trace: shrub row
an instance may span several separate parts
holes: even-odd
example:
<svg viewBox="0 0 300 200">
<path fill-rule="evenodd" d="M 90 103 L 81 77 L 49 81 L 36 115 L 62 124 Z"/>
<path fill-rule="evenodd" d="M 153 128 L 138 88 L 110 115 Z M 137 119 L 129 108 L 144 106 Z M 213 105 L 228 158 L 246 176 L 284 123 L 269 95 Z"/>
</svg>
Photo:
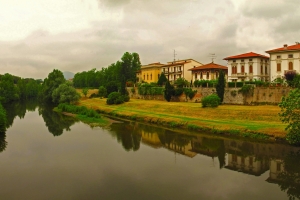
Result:
<svg viewBox="0 0 300 200">
<path fill-rule="evenodd" d="M 117 92 L 113 92 L 109 94 L 106 102 L 108 105 L 117 104 L 121 104 L 125 102 L 128 102 L 130 99 L 131 98 L 127 95 L 121 95 L 121 93 Z"/>
</svg>

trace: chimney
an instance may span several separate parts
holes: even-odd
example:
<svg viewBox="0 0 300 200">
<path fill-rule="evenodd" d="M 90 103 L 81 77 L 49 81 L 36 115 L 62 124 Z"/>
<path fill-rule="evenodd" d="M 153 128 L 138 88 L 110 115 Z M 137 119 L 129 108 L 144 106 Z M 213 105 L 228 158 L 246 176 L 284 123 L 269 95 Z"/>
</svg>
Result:
<svg viewBox="0 0 300 200">
<path fill-rule="evenodd" d="M 299 45 L 299 42 L 296 42 L 296 45 Z"/>
<path fill-rule="evenodd" d="M 285 47 L 283 48 L 287 48 L 287 44 L 282 45 Z"/>
</svg>

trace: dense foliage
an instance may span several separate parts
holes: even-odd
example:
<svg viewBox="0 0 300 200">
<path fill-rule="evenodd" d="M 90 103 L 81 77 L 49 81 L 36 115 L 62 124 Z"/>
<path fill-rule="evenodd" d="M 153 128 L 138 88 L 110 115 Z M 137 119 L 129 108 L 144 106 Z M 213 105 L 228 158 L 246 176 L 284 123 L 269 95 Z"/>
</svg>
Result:
<svg viewBox="0 0 300 200">
<path fill-rule="evenodd" d="M 202 99 L 202 107 L 218 107 L 218 106 L 220 103 L 220 97 L 219 99 L 218 95 L 214 94 L 210 95 L 209 95 L 203 98 Z"/>
<path fill-rule="evenodd" d="M 184 92 L 186 96 L 186 100 L 188 96 L 190 100 L 194 97 L 197 92 L 197 90 L 193 90 L 190 88 L 184 88 Z"/>
<path fill-rule="evenodd" d="M 67 83 L 60 84 L 52 93 L 52 102 L 57 104 L 60 103 L 73 103 L 78 102 L 78 101 L 80 98 L 80 94 L 78 94 L 76 90 L 71 84 L 66 82 Z"/>
<path fill-rule="evenodd" d="M 42 87 L 42 92 L 41 90 L 40 96 L 41 100 L 48 102 L 53 102 L 52 94 L 55 89 L 59 87 L 60 84 L 65 83 L 65 79 L 62 72 L 56 69 L 54 69 L 51 73 L 50 72 L 48 76 L 44 81 Z"/>
<path fill-rule="evenodd" d="M 169 102 L 174 94 L 174 86 L 171 85 L 169 81 L 167 81 L 165 87 L 164 94 L 164 98 Z"/>
<path fill-rule="evenodd" d="M 223 101 L 225 90 L 226 81 L 225 78 L 225 74 L 223 70 L 220 70 L 219 75 L 219 76 L 216 86 L 217 95 L 219 96 L 221 104 Z"/>
<path fill-rule="evenodd" d="M 96 111 L 92 109 L 88 109 L 88 108 L 84 106 L 80 106 L 72 105 L 66 103 L 62 103 L 58 105 L 58 109 L 62 111 L 63 112 L 68 112 L 70 113 L 82 115 L 93 118 L 100 118 L 101 116 Z"/>
<path fill-rule="evenodd" d="M 80 88 L 88 87 L 91 88 L 99 88 L 101 85 L 107 89 L 107 94 L 119 91 L 122 95 L 126 94 L 125 88 L 127 83 L 136 82 L 136 73 L 140 68 L 141 65 L 139 55 L 136 53 L 131 53 L 125 52 L 120 61 L 116 61 L 118 62 L 112 64 L 106 68 L 102 68 L 100 71 L 96 71 L 96 68 L 89 71 L 80 72 L 75 74 L 73 81 L 75 87 Z"/>
<path fill-rule="evenodd" d="M 281 102 L 279 105 L 280 109 L 281 107 L 281 113 L 280 111 L 279 115 L 283 123 L 287 123 L 288 124 L 286 128 L 288 132 L 286 138 L 289 143 L 294 144 L 300 144 L 300 106 L 299 102 L 300 96 L 300 89 L 298 88 L 291 91 L 290 92 L 287 97 L 283 97 Z"/>
<path fill-rule="evenodd" d="M 168 80 L 165 75 L 166 74 L 162 73 L 161 74 L 158 80 L 157 85 L 161 86 L 165 85 L 165 84 Z"/>
<path fill-rule="evenodd" d="M 1 102 L 0 104 L 0 133 L 2 133 L 6 131 L 6 124 L 7 120 L 6 113 L 5 109 L 3 108 Z"/>
<path fill-rule="evenodd" d="M 107 90 L 104 86 L 100 86 L 98 90 L 98 95 L 101 99 L 102 98 L 107 96 Z"/>
<path fill-rule="evenodd" d="M 184 87 L 188 87 L 190 84 L 188 81 L 183 78 L 179 78 L 175 80 L 174 85 L 176 85 L 176 87 L 180 88 Z"/>
<path fill-rule="evenodd" d="M 216 85 L 217 81 L 215 80 L 206 80 L 200 79 L 202 80 L 195 80 L 194 82 L 194 86 L 197 87 L 201 87 L 199 86 L 204 87 L 214 87 Z"/>
<path fill-rule="evenodd" d="M 138 94 L 143 95 L 162 95 L 164 91 L 164 88 L 162 87 L 158 87 L 156 84 L 150 83 L 151 84 L 147 83 L 143 83 L 138 86 Z"/>
<path fill-rule="evenodd" d="M 125 102 L 128 102 L 130 99 L 128 95 L 121 95 L 121 93 L 117 92 L 113 92 L 109 94 L 106 102 L 108 105 L 117 104 L 121 104 Z"/>
</svg>

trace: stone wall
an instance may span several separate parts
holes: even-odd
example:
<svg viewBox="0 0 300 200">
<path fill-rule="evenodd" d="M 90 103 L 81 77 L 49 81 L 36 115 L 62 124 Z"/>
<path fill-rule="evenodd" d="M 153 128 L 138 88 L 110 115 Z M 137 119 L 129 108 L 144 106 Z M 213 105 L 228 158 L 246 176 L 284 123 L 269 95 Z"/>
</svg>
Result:
<svg viewBox="0 0 300 200">
<path fill-rule="evenodd" d="M 278 104 L 283 96 L 287 95 L 291 89 L 287 87 L 255 87 L 253 93 L 245 96 L 238 92 L 240 88 L 225 88 L 224 98 L 223 103 L 228 104 L 240 104 L 238 105 L 247 104 Z M 198 88 L 192 88 L 192 90 L 197 90 L 197 92 L 192 100 L 188 98 L 183 94 L 178 97 L 172 97 L 171 101 L 182 102 L 201 102 L 202 98 L 217 92 L 215 88 L 204 88 L 200 87 Z M 157 100 L 165 101 L 163 95 L 140 95 L 139 96 L 137 86 L 134 93 L 132 92 L 132 88 L 128 88 L 129 96 L 134 99 Z"/>
</svg>

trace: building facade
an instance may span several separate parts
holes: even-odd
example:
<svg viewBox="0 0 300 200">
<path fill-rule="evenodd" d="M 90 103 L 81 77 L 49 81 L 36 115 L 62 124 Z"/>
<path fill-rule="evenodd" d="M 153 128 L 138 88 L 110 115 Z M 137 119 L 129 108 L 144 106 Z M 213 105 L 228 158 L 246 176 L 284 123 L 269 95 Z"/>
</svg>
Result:
<svg viewBox="0 0 300 200">
<path fill-rule="evenodd" d="M 192 79 L 192 75 L 189 69 L 191 69 L 197 66 L 202 66 L 203 64 L 195 60 L 191 59 L 186 59 L 184 60 L 180 60 L 171 62 L 167 62 L 167 64 L 162 67 L 162 71 L 165 75 L 167 79 L 171 82 L 173 82 L 179 78 L 183 78 L 190 82 Z"/>
<path fill-rule="evenodd" d="M 137 71 L 138 82 L 145 82 L 149 83 L 154 82 L 158 82 L 159 76 L 160 78 L 162 66 L 164 66 L 164 64 L 162 64 L 159 62 L 156 63 L 152 63 L 147 65 L 143 65 L 142 64 L 141 69 L 138 73 Z"/>
<path fill-rule="evenodd" d="M 300 72 L 300 45 L 298 42 L 294 45 L 288 46 L 286 43 L 283 47 L 267 51 L 265 52 L 269 54 L 270 54 L 270 58 L 271 76 L 270 75 L 271 81 L 278 78 L 283 78 L 285 73 L 292 71 L 298 73 Z"/>
<path fill-rule="evenodd" d="M 212 62 L 213 63 L 211 63 L 204 65 L 195 67 L 191 69 L 188 70 L 191 71 L 192 75 L 192 80 L 193 82 L 196 80 L 214 80 L 218 78 L 219 76 L 219 71 L 222 70 L 225 74 L 225 79 L 227 80 L 228 71 L 228 67 L 216 64 Z"/>
<path fill-rule="evenodd" d="M 270 81 L 270 72 L 269 57 L 252 52 L 247 53 L 233 56 L 230 56 L 223 59 L 227 61 L 228 73 L 228 81 L 230 82 L 245 81 L 259 80 L 264 81 Z"/>
</svg>

